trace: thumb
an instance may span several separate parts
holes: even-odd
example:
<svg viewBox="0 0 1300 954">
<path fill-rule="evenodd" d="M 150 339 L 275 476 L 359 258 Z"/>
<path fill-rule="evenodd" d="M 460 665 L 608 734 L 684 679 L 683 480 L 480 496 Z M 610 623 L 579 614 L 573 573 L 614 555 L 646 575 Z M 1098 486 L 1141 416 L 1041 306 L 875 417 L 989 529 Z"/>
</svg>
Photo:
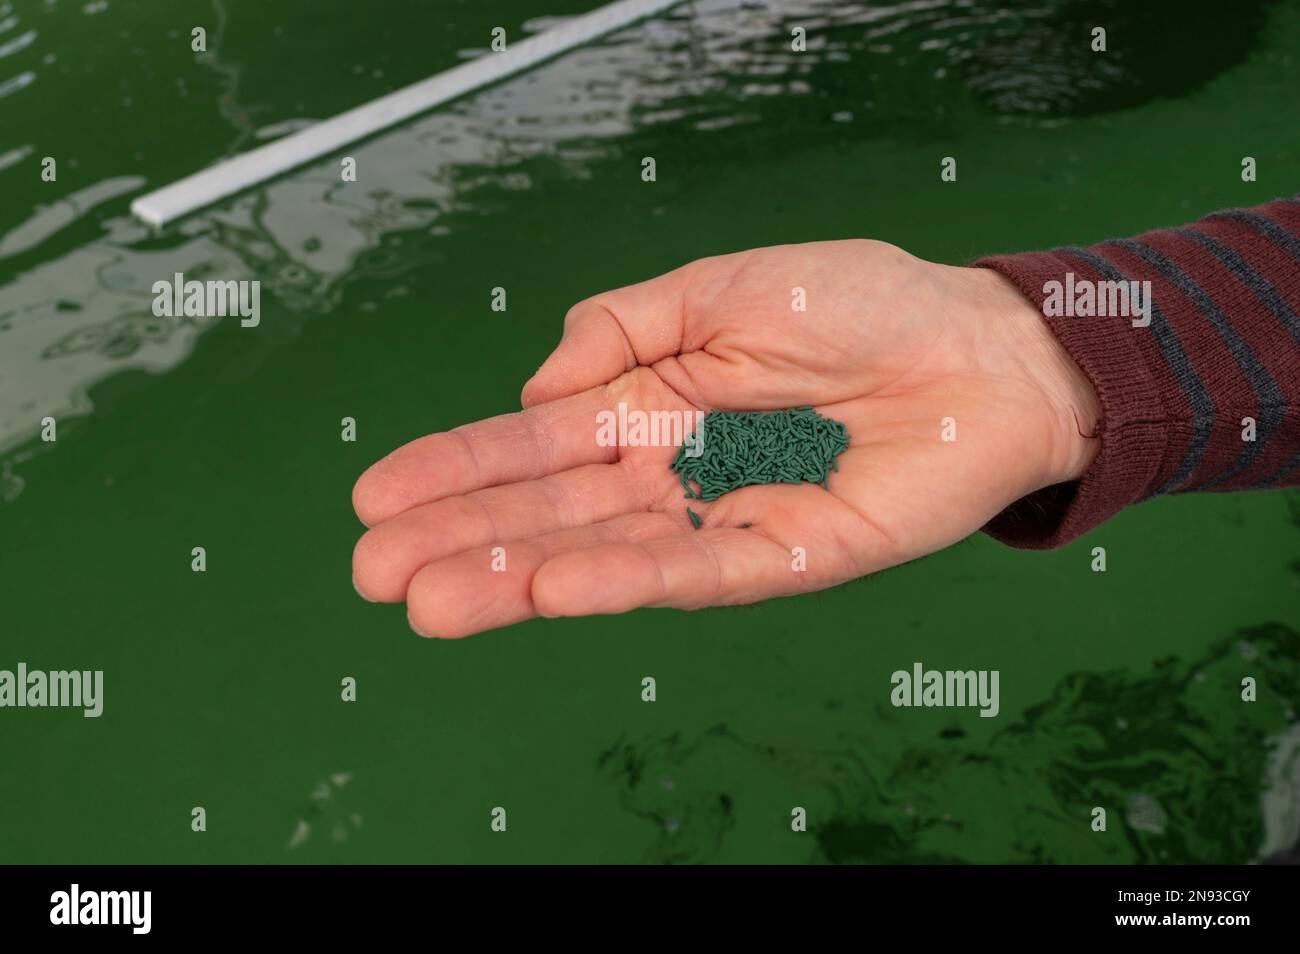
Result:
<svg viewBox="0 0 1300 954">
<path fill-rule="evenodd" d="M 683 305 L 686 273 L 684 267 L 661 276 L 587 299 L 572 307 L 565 317 L 561 342 L 522 388 L 521 401 L 524 408 L 565 397 L 605 384 L 639 365 L 645 366 L 680 352 L 684 328 Z"/>
</svg>

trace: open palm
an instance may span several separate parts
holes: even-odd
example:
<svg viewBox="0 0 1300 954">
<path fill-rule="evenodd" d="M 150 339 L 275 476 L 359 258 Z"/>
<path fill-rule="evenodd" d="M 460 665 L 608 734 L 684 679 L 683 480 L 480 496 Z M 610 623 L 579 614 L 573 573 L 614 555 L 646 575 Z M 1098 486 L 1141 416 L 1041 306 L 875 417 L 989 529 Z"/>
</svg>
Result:
<svg viewBox="0 0 1300 954">
<path fill-rule="evenodd" d="M 523 389 L 524 410 L 407 443 L 366 471 L 354 489 L 355 510 L 369 528 L 354 551 L 354 582 L 369 600 L 406 601 L 412 624 L 420 633 L 453 638 L 531 618 L 624 612 L 642 606 L 696 607 L 739 603 L 819 589 L 924 555 L 968 536 L 1011 502 L 1041 487 L 1080 476 L 1093 451 L 1079 433 L 1097 413 L 1091 388 L 1026 300 L 992 271 L 929 264 L 882 242 L 842 241 L 766 248 L 696 261 L 663 276 L 586 300 L 569 311 L 561 344 Z M 850 442 L 828 484 L 746 486 L 709 503 L 687 500 L 669 466 L 677 448 L 661 446 L 605 447 L 597 439 L 597 415 L 622 403 L 631 411 L 766 410 L 810 404 L 848 427 Z M 704 518 L 696 531 L 686 516 L 687 503 Z"/>
</svg>

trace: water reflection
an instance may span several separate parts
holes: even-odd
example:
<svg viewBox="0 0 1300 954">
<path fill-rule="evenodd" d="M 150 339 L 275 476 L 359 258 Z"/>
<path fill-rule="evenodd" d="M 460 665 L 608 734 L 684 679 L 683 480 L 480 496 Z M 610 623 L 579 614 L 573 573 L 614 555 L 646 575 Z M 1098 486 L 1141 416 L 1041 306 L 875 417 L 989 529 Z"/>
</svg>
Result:
<svg viewBox="0 0 1300 954">
<path fill-rule="evenodd" d="M 36 211 L 0 239 L 0 260 L 33 261 L 0 287 L 0 451 L 10 498 L 18 491 L 11 450 L 34 435 L 45 415 L 61 419 L 89 412 L 88 388 L 124 370 L 166 371 L 181 362 L 210 323 L 152 317 L 150 286 L 178 271 L 191 278 L 260 279 L 282 325 L 333 310 L 347 284 L 372 276 L 394 277 L 442 256 L 438 246 L 482 189 L 531 189 L 530 163 L 543 159 L 574 177 L 587 177 L 634 132 L 679 123 L 716 131 L 762 121 L 786 136 L 815 117 L 862 126 L 934 122 L 958 96 L 974 96 L 997 110 L 1055 117 L 1086 109 L 1093 92 L 1143 90 L 1144 75 L 1130 48 L 1101 62 L 1086 47 L 1086 16 L 1069 0 L 998 4 L 981 0 L 924 0 L 887 4 L 800 0 L 696 0 L 668 16 L 652 19 L 349 150 L 362 174 L 360 183 L 342 183 L 331 158 L 183 222 L 157 237 L 126 216 L 105 218 L 97 239 L 40 260 L 40 249 L 84 222 L 93 210 L 139 190 L 143 180 L 127 176 L 108 178 Z M 248 117 L 266 110 L 255 90 L 239 89 L 238 68 L 225 64 L 220 49 L 229 15 L 219 2 L 213 51 L 200 61 L 223 76 L 219 108 L 242 142 L 285 134 L 305 121 L 285 118 L 255 130 Z M 1222 39 L 1223 56 L 1240 55 L 1263 3 L 1245 3 Z M 2 4 L 0 31 L 25 39 L 0 41 L 15 52 L 32 44 L 32 33 Z M 31 145 L 0 143 L 0 167 L 33 159 Z M 6 77 L 0 60 L 0 95 L 16 94 L 33 81 L 29 70 Z M 1110 11 L 1108 23 L 1147 17 L 1160 0 L 1138 14 Z M 1201 76 L 1189 62 L 1178 76 L 1191 85 Z M 794 51 L 796 26 L 807 31 L 806 51 Z M 537 17 L 527 28 L 540 32 L 557 21 Z"/>
</svg>

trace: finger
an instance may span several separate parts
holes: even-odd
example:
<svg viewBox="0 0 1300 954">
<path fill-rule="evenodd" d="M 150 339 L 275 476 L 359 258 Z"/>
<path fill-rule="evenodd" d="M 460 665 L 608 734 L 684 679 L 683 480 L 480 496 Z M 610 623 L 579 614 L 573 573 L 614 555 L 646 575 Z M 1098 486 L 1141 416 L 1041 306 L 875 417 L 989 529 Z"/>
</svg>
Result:
<svg viewBox="0 0 1300 954">
<path fill-rule="evenodd" d="M 561 553 L 614 542 L 632 542 L 683 532 L 681 522 L 664 513 L 628 514 L 603 523 L 549 533 L 531 539 L 506 542 L 497 555 L 491 547 L 477 547 L 428 564 L 415 573 L 406 592 L 409 620 L 419 634 L 444 638 L 457 638 L 527 620 L 537 615 L 532 598 L 532 582 L 537 570 L 553 557 Z"/>
<path fill-rule="evenodd" d="M 711 279 L 734 270 L 733 255 L 697 261 L 652 279 L 595 296 L 575 305 L 565 317 L 562 341 L 524 387 L 521 400 L 526 408 L 603 384 L 639 365 L 648 366 L 682 351 L 687 321 L 687 291 L 702 287 L 707 295 Z"/>
<path fill-rule="evenodd" d="M 368 530 L 357 543 L 353 556 L 353 580 L 360 593 L 370 601 L 401 602 L 415 573 L 427 564 L 470 549 L 494 543 L 524 539 L 560 529 L 585 526 L 634 511 L 646 511 L 651 501 L 650 489 L 636 483 L 629 468 L 619 464 L 596 464 L 554 474 L 535 480 L 493 487 L 416 506 Z"/>
<path fill-rule="evenodd" d="M 558 555 L 539 568 L 533 580 L 532 596 L 538 615 L 549 617 L 620 613 L 647 606 L 689 608 L 749 603 L 771 597 L 799 593 L 825 586 L 820 574 L 811 577 L 786 547 L 752 529 L 718 528 L 630 543 L 609 543 Z"/>
<path fill-rule="evenodd" d="M 596 413 L 606 407 L 605 395 L 599 390 L 590 390 L 555 402 L 534 406 L 525 411 L 499 416 L 421 438 L 404 445 L 366 470 L 353 488 L 353 507 L 362 522 L 371 527 L 419 504 L 504 483 L 531 480 L 586 464 L 607 463 L 617 459 L 617 448 L 597 445 Z"/>
</svg>

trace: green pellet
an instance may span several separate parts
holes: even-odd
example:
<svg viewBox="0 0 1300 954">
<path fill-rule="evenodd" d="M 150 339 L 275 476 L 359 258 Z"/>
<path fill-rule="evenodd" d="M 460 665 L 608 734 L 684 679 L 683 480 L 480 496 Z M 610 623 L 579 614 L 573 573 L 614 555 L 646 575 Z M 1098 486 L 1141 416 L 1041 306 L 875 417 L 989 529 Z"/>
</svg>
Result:
<svg viewBox="0 0 1300 954">
<path fill-rule="evenodd" d="M 823 417 L 809 406 L 769 412 L 712 411 L 702 421 L 702 454 L 688 458 L 684 444 L 670 466 L 686 491 L 685 497 L 708 502 L 741 487 L 762 484 L 820 484 L 828 490 L 830 473 L 838 470 L 838 457 L 848 446 L 847 429 L 843 423 Z M 693 522 L 698 528 L 697 517 L 687 508 Z"/>
<path fill-rule="evenodd" d="M 686 510 L 687 515 L 694 528 L 698 530 L 702 524 L 702 517 L 688 507 Z"/>
</svg>

